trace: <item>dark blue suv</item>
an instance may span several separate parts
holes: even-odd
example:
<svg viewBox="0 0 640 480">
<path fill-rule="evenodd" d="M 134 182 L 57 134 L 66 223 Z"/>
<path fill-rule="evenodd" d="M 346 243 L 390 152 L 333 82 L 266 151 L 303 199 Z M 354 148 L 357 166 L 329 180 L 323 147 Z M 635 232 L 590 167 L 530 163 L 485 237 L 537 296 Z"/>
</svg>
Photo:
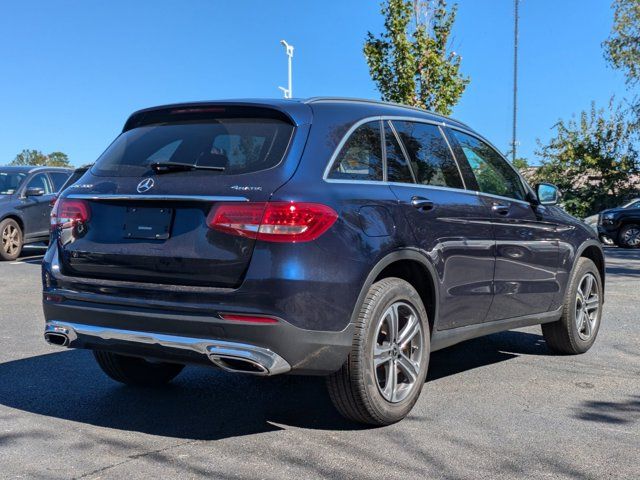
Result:
<svg viewBox="0 0 640 480">
<path fill-rule="evenodd" d="M 76 184 L 63 192 L 52 214 L 53 237 L 43 263 L 45 337 L 51 344 L 92 349 L 100 366 L 113 379 L 129 384 L 153 385 L 171 381 L 188 362 L 215 366 L 230 371 L 269 376 L 286 373 L 324 375 L 336 409 L 354 421 L 385 425 L 404 418 L 416 402 L 425 381 L 430 352 L 470 338 L 538 323 L 551 350 L 572 355 L 589 350 L 600 326 L 604 286 L 604 255 L 594 231 L 556 206 L 559 191 L 546 183 L 531 189 L 490 143 L 462 123 L 414 108 L 363 100 L 316 98 L 306 100 L 250 100 L 192 103 L 158 107 L 135 112 L 127 121 L 121 134 Z"/>
</svg>

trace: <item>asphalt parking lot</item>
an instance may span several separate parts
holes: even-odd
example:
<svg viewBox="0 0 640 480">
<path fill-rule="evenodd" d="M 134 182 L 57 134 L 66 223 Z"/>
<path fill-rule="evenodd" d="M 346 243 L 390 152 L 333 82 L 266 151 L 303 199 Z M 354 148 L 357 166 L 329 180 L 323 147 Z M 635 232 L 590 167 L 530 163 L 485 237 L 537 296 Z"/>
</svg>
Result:
<svg viewBox="0 0 640 480">
<path fill-rule="evenodd" d="M 39 256 L 44 249 L 30 246 L 18 262 L 0 263 L 0 478 L 225 478 L 470 478 L 640 478 L 640 251 L 608 249 L 608 280 L 603 324 L 594 349 L 577 358 L 550 355 L 537 327 L 497 334 L 458 345 L 432 355 L 428 381 L 412 414 L 399 424 L 383 428 L 364 428 L 344 421 L 333 411 L 321 379 L 297 377 L 255 378 L 190 366 L 166 389 L 150 390 L 119 386 L 101 373 L 89 352 L 61 349 L 47 345 L 42 338 L 43 321 L 40 304 Z"/>
</svg>

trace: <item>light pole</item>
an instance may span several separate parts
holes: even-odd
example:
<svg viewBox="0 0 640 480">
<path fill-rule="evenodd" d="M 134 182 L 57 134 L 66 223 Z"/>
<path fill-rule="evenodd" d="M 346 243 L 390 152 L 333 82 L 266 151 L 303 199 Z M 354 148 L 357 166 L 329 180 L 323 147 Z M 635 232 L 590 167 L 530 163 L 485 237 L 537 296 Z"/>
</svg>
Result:
<svg viewBox="0 0 640 480">
<path fill-rule="evenodd" d="M 518 69 L 518 40 L 519 34 L 518 30 L 519 22 L 519 0 L 514 0 L 514 53 L 513 76 L 513 115 L 512 138 L 512 163 L 516 160 L 517 146 L 517 91 Z"/>
<path fill-rule="evenodd" d="M 289 99 L 292 98 L 292 62 L 294 47 L 288 44 L 285 40 L 281 40 L 280 44 L 284 46 L 286 50 L 286 54 L 288 57 L 288 88 L 278 87 L 283 93 L 285 99 Z"/>
</svg>

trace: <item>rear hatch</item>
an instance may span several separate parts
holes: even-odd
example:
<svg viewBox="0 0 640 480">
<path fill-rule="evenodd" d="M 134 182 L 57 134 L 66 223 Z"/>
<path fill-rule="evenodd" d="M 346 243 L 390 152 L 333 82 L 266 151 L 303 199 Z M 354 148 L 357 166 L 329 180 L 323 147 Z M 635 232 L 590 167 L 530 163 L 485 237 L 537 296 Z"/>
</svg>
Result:
<svg viewBox="0 0 640 480">
<path fill-rule="evenodd" d="M 233 235 L 210 228 L 208 221 L 217 207 L 268 201 L 273 192 L 286 182 L 295 171 L 308 134 L 309 118 L 306 105 L 295 104 L 296 111 L 288 112 L 275 108 L 251 105 L 208 104 L 167 107 L 134 114 L 127 123 L 123 132 L 103 154 L 82 181 L 65 191 L 52 220 L 56 225 L 62 270 L 67 275 L 137 282 L 234 288 L 241 283 L 253 252 L 255 239 L 245 236 Z"/>
</svg>

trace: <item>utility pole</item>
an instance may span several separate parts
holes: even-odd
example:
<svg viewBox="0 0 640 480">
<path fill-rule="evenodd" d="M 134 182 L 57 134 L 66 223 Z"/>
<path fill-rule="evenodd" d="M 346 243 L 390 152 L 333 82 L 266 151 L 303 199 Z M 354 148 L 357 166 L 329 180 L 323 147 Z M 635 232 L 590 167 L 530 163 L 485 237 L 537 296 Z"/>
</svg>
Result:
<svg viewBox="0 0 640 480">
<path fill-rule="evenodd" d="M 514 53 L 513 76 L 513 114 L 512 137 L 512 162 L 516 161 L 517 155 L 517 92 L 518 70 L 518 47 L 519 33 L 518 29 L 519 25 L 519 0 L 514 0 Z"/>
<path fill-rule="evenodd" d="M 278 87 L 283 93 L 285 99 L 289 99 L 292 98 L 292 62 L 294 47 L 288 44 L 285 40 L 281 40 L 280 44 L 284 46 L 286 50 L 286 54 L 288 57 L 288 88 Z"/>
</svg>

